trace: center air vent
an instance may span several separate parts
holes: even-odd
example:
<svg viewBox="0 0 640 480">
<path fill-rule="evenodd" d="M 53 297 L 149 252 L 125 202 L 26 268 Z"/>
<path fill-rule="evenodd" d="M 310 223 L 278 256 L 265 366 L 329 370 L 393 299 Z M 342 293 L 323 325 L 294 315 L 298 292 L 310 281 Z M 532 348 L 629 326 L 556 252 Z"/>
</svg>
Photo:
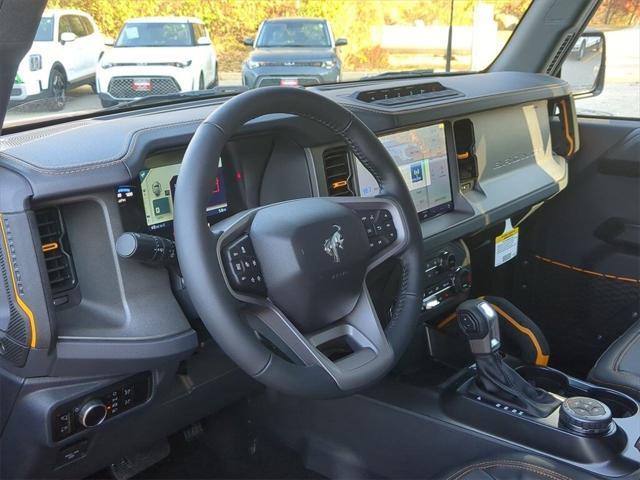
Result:
<svg viewBox="0 0 640 480">
<path fill-rule="evenodd" d="M 323 152 L 323 159 L 325 176 L 327 189 L 329 196 L 353 196 L 351 169 L 349 159 L 349 153 L 347 147 L 337 147 L 328 149 Z"/>
<path fill-rule="evenodd" d="M 73 288 L 76 284 L 76 277 L 73 262 L 67 240 L 62 217 L 58 208 L 47 208 L 36 212 L 36 218 L 45 262 L 49 281 L 52 293 L 55 295 Z"/>
<path fill-rule="evenodd" d="M 371 103 L 388 106 L 395 106 L 412 103 L 422 103 L 439 100 L 445 98 L 463 95 L 459 92 L 445 87 L 437 81 L 428 83 L 391 88 L 372 90 L 360 92 L 356 98 L 362 102 Z"/>
</svg>

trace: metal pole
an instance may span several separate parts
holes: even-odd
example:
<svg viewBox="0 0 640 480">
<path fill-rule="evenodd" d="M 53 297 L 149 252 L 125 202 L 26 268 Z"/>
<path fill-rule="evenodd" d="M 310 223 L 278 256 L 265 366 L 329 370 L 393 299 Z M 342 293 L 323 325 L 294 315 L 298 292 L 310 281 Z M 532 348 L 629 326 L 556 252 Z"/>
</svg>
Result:
<svg viewBox="0 0 640 480">
<path fill-rule="evenodd" d="M 448 38 L 446 56 L 446 62 L 445 71 L 450 73 L 451 68 L 452 46 L 452 30 L 453 26 L 454 4 L 454 0 L 450 0 L 450 17 L 448 33 Z"/>
</svg>

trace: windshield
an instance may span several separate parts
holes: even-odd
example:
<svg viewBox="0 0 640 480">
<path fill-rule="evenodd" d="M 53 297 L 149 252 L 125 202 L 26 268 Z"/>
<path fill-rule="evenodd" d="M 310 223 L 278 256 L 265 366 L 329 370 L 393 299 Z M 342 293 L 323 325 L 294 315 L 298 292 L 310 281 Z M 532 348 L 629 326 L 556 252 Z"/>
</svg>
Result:
<svg viewBox="0 0 640 480">
<path fill-rule="evenodd" d="M 138 22 L 134 23 L 127 23 L 120 33 L 114 47 L 168 47 L 189 46 L 193 45 L 190 24 L 184 23 L 149 23 Z"/>
<path fill-rule="evenodd" d="M 52 17 L 43 17 L 40 21 L 34 40 L 35 41 L 52 41 L 53 39 L 54 21 Z"/>
<path fill-rule="evenodd" d="M 35 44 L 21 63 L 12 90 L 5 126 L 31 123 L 62 116 L 71 117 L 107 109 L 114 110 L 163 102 L 187 101 L 200 96 L 214 96 L 270 86 L 307 87 L 316 85 L 363 81 L 382 75 L 382 79 L 398 76 L 426 76 L 449 72 L 463 73 L 483 70 L 490 65 L 508 41 L 532 0 L 217 0 L 213 1 L 141 0 L 49 0 L 36 40 L 56 39 L 46 51 Z"/>
<path fill-rule="evenodd" d="M 331 46 L 331 42 L 327 27 L 325 22 L 309 21 L 290 21 L 272 21 L 264 23 L 257 40 L 256 46 L 260 48 L 277 47 L 324 47 L 326 48 Z"/>
</svg>

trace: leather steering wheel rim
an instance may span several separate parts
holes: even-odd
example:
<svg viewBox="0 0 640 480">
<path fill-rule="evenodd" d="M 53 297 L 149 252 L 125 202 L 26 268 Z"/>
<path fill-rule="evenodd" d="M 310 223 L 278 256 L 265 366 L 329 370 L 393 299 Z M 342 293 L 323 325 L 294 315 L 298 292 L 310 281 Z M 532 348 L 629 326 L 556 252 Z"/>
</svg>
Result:
<svg viewBox="0 0 640 480">
<path fill-rule="evenodd" d="M 405 349 L 416 327 L 422 290 L 422 238 L 419 220 L 406 185 L 392 159 L 375 134 L 350 112 L 338 104 L 320 95 L 301 89 L 273 87 L 248 91 L 231 99 L 211 113 L 197 129 L 186 151 L 180 171 L 175 193 L 174 222 L 176 247 L 182 273 L 192 301 L 205 326 L 226 354 L 243 370 L 258 381 L 279 391 L 298 396 L 325 398 L 344 396 L 370 385 L 387 373 Z M 362 369 L 361 375 L 342 385 L 324 364 L 290 362 L 266 347 L 240 311 L 245 305 L 230 289 L 219 253 L 221 240 L 225 235 L 223 226 L 207 224 L 206 208 L 211 182 L 217 176 L 218 160 L 226 143 L 246 122 L 264 115 L 277 113 L 294 115 L 310 119 L 327 128 L 340 137 L 380 184 L 380 193 L 377 197 L 384 207 L 390 205 L 403 236 L 402 250 L 393 255 L 399 262 L 402 271 L 399 290 L 392 316 L 383 331 L 390 347 L 391 357 Z M 240 213 L 230 223 L 243 221 Z"/>
</svg>

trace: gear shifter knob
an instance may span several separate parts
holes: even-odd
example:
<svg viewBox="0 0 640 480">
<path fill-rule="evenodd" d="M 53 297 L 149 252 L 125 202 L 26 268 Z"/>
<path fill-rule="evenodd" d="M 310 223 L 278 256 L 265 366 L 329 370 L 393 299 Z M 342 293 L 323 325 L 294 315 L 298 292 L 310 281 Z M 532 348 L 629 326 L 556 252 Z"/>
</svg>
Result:
<svg viewBox="0 0 640 480">
<path fill-rule="evenodd" d="M 500 347 L 500 336 L 497 312 L 486 301 L 479 299 L 472 300 L 468 300 L 459 305 L 457 312 L 457 318 L 459 326 L 468 339 L 472 354 L 477 355 L 490 354 L 496 352 Z"/>
</svg>

